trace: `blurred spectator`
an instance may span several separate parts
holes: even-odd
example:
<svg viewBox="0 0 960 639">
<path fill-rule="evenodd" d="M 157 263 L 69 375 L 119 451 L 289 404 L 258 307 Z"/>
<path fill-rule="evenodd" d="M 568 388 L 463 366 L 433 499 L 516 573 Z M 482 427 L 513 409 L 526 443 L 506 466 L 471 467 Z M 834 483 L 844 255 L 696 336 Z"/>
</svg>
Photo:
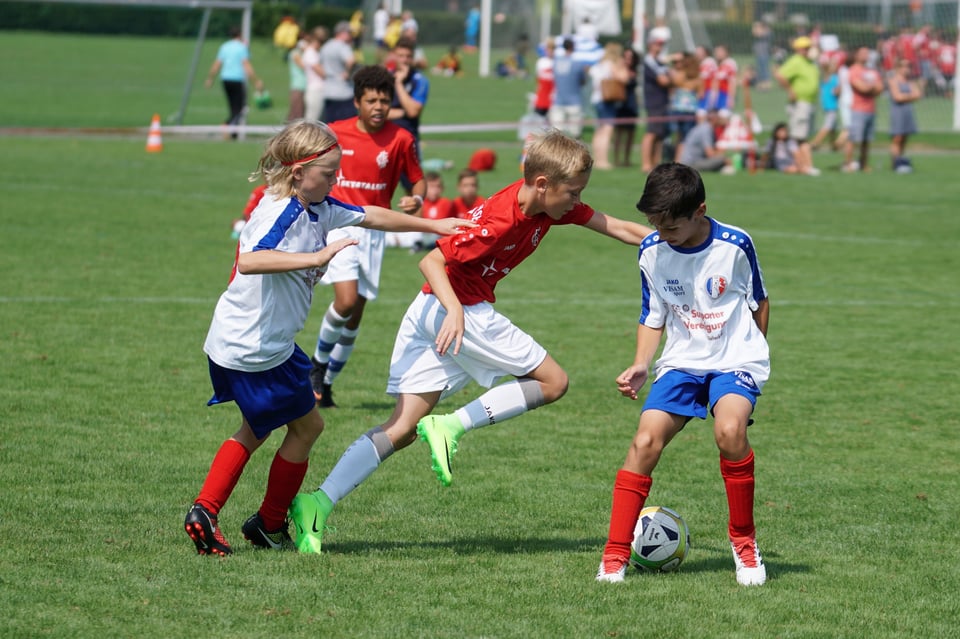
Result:
<svg viewBox="0 0 960 639">
<path fill-rule="evenodd" d="M 834 57 L 828 57 L 821 62 L 820 105 L 823 116 L 823 123 L 810 144 L 814 150 L 830 137 L 831 147 L 835 150 L 841 147 L 845 142 L 845 132 L 840 130 L 839 121 L 839 100 L 841 92 L 840 77 L 838 72 L 839 64 L 839 59 Z"/>
<path fill-rule="evenodd" d="M 394 94 L 388 118 L 413 135 L 418 160 L 422 160 L 419 130 L 420 119 L 429 95 L 429 79 L 414 66 L 414 41 L 402 37 L 391 51 L 391 64 L 395 82 Z M 408 193 L 412 185 L 406 175 L 401 175 L 401 184 Z"/>
<path fill-rule="evenodd" d="M 287 59 L 289 78 L 289 107 L 287 117 L 287 122 L 304 117 L 305 109 L 305 96 L 307 80 L 302 58 L 303 51 L 306 46 L 306 38 L 298 34 L 298 40 L 294 48 L 288 52 Z"/>
<path fill-rule="evenodd" d="M 787 123 L 781 122 L 774 126 L 772 133 L 761 155 L 760 162 L 760 168 L 767 170 L 774 170 L 785 173 L 797 173 L 798 169 L 795 158 L 797 149 L 797 142 L 790 138 Z"/>
<path fill-rule="evenodd" d="M 738 67 L 735 60 L 731 57 L 725 45 L 717 45 L 714 49 L 713 59 L 716 65 L 704 87 L 705 95 L 705 106 L 707 110 L 714 109 L 718 111 L 735 109 Z"/>
<path fill-rule="evenodd" d="M 716 143 L 715 130 L 725 123 L 719 119 L 718 111 L 713 110 L 708 112 L 697 111 L 695 126 L 687 133 L 682 146 L 682 151 L 678 156 L 678 161 L 701 172 L 719 172 L 729 165 L 729 161 L 724 152 L 717 148 Z"/>
<path fill-rule="evenodd" d="M 787 111 L 789 118 L 789 136 L 797 142 L 796 162 L 799 170 L 811 175 L 818 175 L 820 171 L 813 166 L 812 153 L 809 141 L 812 131 L 814 110 L 819 90 L 819 67 L 809 56 L 813 43 L 810 37 L 800 36 L 793 41 L 794 54 L 783 63 L 774 75 L 782 87 L 787 90 L 788 98 Z"/>
<path fill-rule="evenodd" d="M 451 201 L 451 216 L 459 217 L 463 219 L 470 219 L 470 211 L 483 203 L 486 199 L 478 194 L 479 186 L 478 172 L 472 168 L 462 169 L 458 176 L 457 187 L 458 196 Z"/>
<path fill-rule="evenodd" d="M 554 46 L 552 41 L 549 39 L 538 47 L 538 58 L 535 65 L 536 87 L 533 108 L 534 112 L 541 116 L 547 116 L 552 102 L 554 87 Z"/>
<path fill-rule="evenodd" d="M 681 157 L 683 153 L 683 142 L 690 130 L 697 124 L 696 113 L 704 85 L 700 72 L 700 64 L 695 54 L 687 52 L 672 55 L 670 73 L 671 85 L 669 114 L 670 118 L 670 131 L 675 141 L 676 148 L 675 157 Z"/>
<path fill-rule="evenodd" d="M 403 29 L 403 19 L 398 15 L 391 15 L 384 37 L 384 43 L 386 46 L 387 51 L 392 50 L 392 49 L 401 36 Z"/>
<path fill-rule="evenodd" d="M 853 65 L 849 68 L 849 79 L 853 94 L 849 137 L 846 147 L 844 171 L 848 172 L 861 171 L 869 171 L 869 147 L 874 135 L 876 104 L 876 99 L 884 90 L 883 78 L 877 69 L 866 66 L 870 56 L 870 49 L 861 46 L 856 52 Z M 854 147 L 859 146 L 858 161 L 853 161 Z"/>
<path fill-rule="evenodd" d="M 407 9 L 402 11 L 401 18 L 402 23 L 401 26 L 401 33 L 412 31 L 413 33 L 413 37 L 417 37 L 419 30 L 419 24 L 411 10 Z"/>
<path fill-rule="evenodd" d="M 230 30 L 230 39 L 219 47 L 216 59 L 210 68 L 205 83 L 206 89 L 211 87 L 215 77 L 219 74 L 228 105 L 229 114 L 225 124 L 235 126 L 243 124 L 247 108 L 247 80 L 253 82 L 257 91 L 263 91 L 263 82 L 258 78 L 249 58 L 249 50 L 242 38 L 240 26 L 233 26 Z M 234 139 L 238 137 L 235 131 L 228 136 Z"/>
<path fill-rule="evenodd" d="M 919 82 L 912 80 L 910 74 L 911 67 L 908 60 L 900 60 L 888 80 L 888 87 L 890 99 L 890 119 L 889 132 L 891 136 L 890 150 L 892 167 L 897 173 L 907 173 L 912 171 L 912 166 L 909 160 L 905 155 L 905 149 L 909 135 L 915 134 L 918 130 L 914 111 L 914 102 L 923 96 Z"/>
<path fill-rule="evenodd" d="M 639 115 L 638 94 L 637 96 L 639 58 L 637 52 L 628 44 L 623 51 L 623 64 L 627 75 L 626 90 L 626 98 L 617 109 L 616 115 L 617 121 L 614 126 L 613 137 L 613 162 L 615 166 L 631 167 L 631 158 L 636 128 L 636 120 Z"/>
<path fill-rule="evenodd" d="M 390 14 L 386 7 L 386 3 L 378 6 L 374 13 L 372 23 L 373 37 L 377 50 L 377 60 L 381 62 L 389 50 L 385 41 L 390 20 Z"/>
<path fill-rule="evenodd" d="M 762 91 L 771 88 L 771 73 L 770 69 L 771 51 L 772 31 L 766 21 L 762 20 L 758 20 L 753 23 L 752 29 L 753 41 L 753 52 L 756 70 L 756 88 Z"/>
<path fill-rule="evenodd" d="M 424 177 L 426 184 L 426 191 L 423 205 L 418 215 L 424 218 L 434 220 L 452 217 L 451 200 L 443 197 L 444 185 L 442 176 L 436 172 L 427 172 Z M 431 250 L 436 247 L 436 242 L 439 236 L 427 233 L 421 233 L 415 240 L 412 248 L 412 252 Z"/>
<path fill-rule="evenodd" d="M 458 76 L 462 75 L 462 58 L 456 45 L 450 45 L 448 52 L 441 57 L 433 68 L 433 73 L 449 77 Z"/>
<path fill-rule="evenodd" d="M 648 50 L 643 63 L 643 87 L 644 105 L 646 112 L 646 130 L 641 141 L 641 170 L 647 173 L 660 163 L 662 158 L 663 142 L 669 131 L 668 117 L 669 101 L 669 92 L 671 85 L 669 69 L 659 59 L 669 39 L 669 31 L 660 26 L 650 30 L 648 41 Z"/>
<path fill-rule="evenodd" d="M 356 62 L 351 44 L 352 40 L 350 25 L 348 21 L 341 21 L 336 24 L 333 37 L 323 44 L 319 53 L 319 63 L 323 70 L 323 81 L 324 105 L 322 118 L 324 122 L 329 123 L 349 118 L 357 115 L 357 110 L 354 104 L 354 90 L 350 74 Z"/>
<path fill-rule="evenodd" d="M 592 139 L 592 149 L 595 169 L 604 170 L 613 168 L 609 156 L 609 148 L 612 137 L 615 117 L 618 109 L 626 99 L 626 83 L 628 78 L 623 59 L 623 47 L 617 42 L 608 42 L 604 48 L 604 54 L 600 61 L 590 67 L 589 71 L 592 87 L 590 100 L 595 110 L 597 118 Z"/>
<path fill-rule="evenodd" d="M 276 49 L 280 50 L 285 60 L 286 60 L 289 53 L 296 45 L 299 39 L 300 32 L 300 28 L 296 21 L 293 17 L 288 15 L 283 17 L 273 32 L 273 42 Z"/>
<path fill-rule="evenodd" d="M 355 56 L 357 60 L 362 62 L 362 53 L 363 37 L 365 28 L 364 19 L 364 15 L 362 9 L 356 9 L 349 20 L 351 36 L 353 40 L 352 44 L 354 49 Z"/>
<path fill-rule="evenodd" d="M 554 60 L 554 80 L 555 86 L 553 102 L 548 113 L 549 123 L 553 126 L 573 137 L 578 138 L 582 135 L 583 120 L 582 89 L 586 79 L 586 71 L 590 64 L 574 58 L 574 43 L 572 39 L 564 38 L 561 52 L 556 53 Z"/>
<path fill-rule="evenodd" d="M 305 36 L 305 45 L 302 55 L 303 66 L 306 78 L 306 87 L 304 97 L 304 117 L 311 120 L 319 120 L 322 114 L 324 105 L 324 70 L 320 62 L 320 48 L 328 38 L 328 30 L 322 26 L 317 26 Z"/>
<path fill-rule="evenodd" d="M 475 4 L 469 9 L 464 25 L 464 41 L 465 39 L 464 50 L 467 52 L 476 52 L 478 45 L 478 41 L 481 23 L 481 14 L 479 6 Z"/>
</svg>

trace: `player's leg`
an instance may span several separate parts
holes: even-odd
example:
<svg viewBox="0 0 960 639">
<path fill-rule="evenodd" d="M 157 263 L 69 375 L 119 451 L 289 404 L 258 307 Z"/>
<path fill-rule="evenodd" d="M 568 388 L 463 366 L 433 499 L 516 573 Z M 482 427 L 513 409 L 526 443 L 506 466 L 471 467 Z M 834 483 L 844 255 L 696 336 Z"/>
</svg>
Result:
<svg viewBox="0 0 960 639">
<path fill-rule="evenodd" d="M 356 335 L 356 331 L 351 331 L 347 328 L 360 298 L 357 279 L 346 280 L 333 282 L 334 299 L 327 308 L 322 321 L 312 361 L 311 381 L 315 396 L 318 402 L 322 401 L 324 386 L 333 352 L 346 331 L 351 333 L 350 341 L 351 347 Z M 338 369 L 342 369 L 341 362 Z"/>
<path fill-rule="evenodd" d="M 415 440 L 417 422 L 430 412 L 440 397 L 441 391 L 422 394 L 403 394 L 399 396 L 394 412 L 385 424 L 371 429 L 362 435 L 347 448 L 315 493 L 295 495 L 290 506 L 290 518 L 294 522 L 297 534 L 296 545 L 300 552 L 317 553 L 321 551 L 323 527 L 335 505 L 361 484 L 393 453 L 407 446 Z"/>
<path fill-rule="evenodd" d="M 479 384 L 492 388 L 451 414 L 426 416 L 418 425 L 418 433 L 429 445 L 434 468 L 442 484 L 449 485 L 452 480 L 450 462 L 458 447 L 458 440 L 466 431 L 502 422 L 559 399 L 567 390 L 568 378 L 564 370 L 536 341 L 487 304 L 479 304 L 465 308 L 465 328 L 464 341 L 459 354 L 449 356 Z M 516 379 L 494 386 L 495 381 L 506 375 L 515 375 Z"/>
<path fill-rule="evenodd" d="M 332 385 L 337 377 L 341 373 L 353 351 L 367 300 L 363 295 L 357 295 L 353 302 L 351 313 L 330 353 L 321 391 L 321 395 L 319 403 L 321 407 L 335 407 L 332 392 Z M 338 283 L 346 285 L 353 284 L 355 289 L 357 282 L 351 283 Z"/>
<path fill-rule="evenodd" d="M 665 447 L 684 426 L 689 417 L 669 413 L 662 410 L 644 408 L 637 431 L 632 441 L 623 466 L 618 472 L 614 484 L 608 537 L 597 577 L 598 581 L 617 583 L 623 580 L 630 555 L 630 549 L 637 520 L 652 487 L 652 473 Z"/>
<path fill-rule="evenodd" d="M 231 495 L 252 453 L 259 447 L 263 440 L 258 440 L 254 435 L 248 423 L 244 417 L 240 428 L 232 437 L 223 442 L 215 456 L 197 498 L 185 517 L 184 528 L 196 547 L 199 555 L 209 554 L 224 555 L 232 553 L 232 549 L 224 537 L 218 525 L 219 512 Z"/>
<path fill-rule="evenodd" d="M 754 518 L 754 495 L 755 491 L 754 456 L 747 437 L 747 429 L 758 392 L 737 385 L 713 403 L 714 435 L 720 454 L 720 469 L 727 497 L 729 510 L 728 531 L 737 570 L 737 581 L 743 585 L 762 585 L 766 579 L 765 567 L 756 542 L 756 532 Z"/>
</svg>

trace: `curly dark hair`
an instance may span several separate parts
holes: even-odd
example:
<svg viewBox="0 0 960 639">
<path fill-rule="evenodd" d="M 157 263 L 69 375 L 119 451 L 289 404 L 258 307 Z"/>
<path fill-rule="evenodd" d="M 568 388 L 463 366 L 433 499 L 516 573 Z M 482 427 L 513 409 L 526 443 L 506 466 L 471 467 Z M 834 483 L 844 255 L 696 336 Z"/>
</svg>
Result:
<svg viewBox="0 0 960 639">
<path fill-rule="evenodd" d="M 395 93 L 394 77 L 392 73 L 382 65 L 369 65 L 363 67 L 355 73 L 353 77 L 354 87 L 354 97 L 359 101 L 368 89 L 386 94 L 392 100 Z"/>
</svg>

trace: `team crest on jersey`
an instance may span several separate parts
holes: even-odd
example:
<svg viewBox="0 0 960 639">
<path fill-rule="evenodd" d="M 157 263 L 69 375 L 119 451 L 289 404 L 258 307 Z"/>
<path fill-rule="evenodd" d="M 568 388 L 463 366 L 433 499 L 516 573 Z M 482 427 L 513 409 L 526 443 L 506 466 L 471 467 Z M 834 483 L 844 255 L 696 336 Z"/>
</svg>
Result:
<svg viewBox="0 0 960 639">
<path fill-rule="evenodd" d="M 541 227 L 537 227 L 531 239 L 531 243 L 534 248 L 537 247 L 541 238 Z"/>
<path fill-rule="evenodd" d="M 727 283 L 726 279 L 723 276 L 715 275 L 707 279 L 705 287 L 708 294 L 712 299 L 717 299 L 723 294 L 726 289 Z"/>
<path fill-rule="evenodd" d="M 376 161 L 379 168 L 383 169 L 388 165 L 389 161 L 389 156 L 387 151 L 383 150 L 376 156 Z"/>
</svg>

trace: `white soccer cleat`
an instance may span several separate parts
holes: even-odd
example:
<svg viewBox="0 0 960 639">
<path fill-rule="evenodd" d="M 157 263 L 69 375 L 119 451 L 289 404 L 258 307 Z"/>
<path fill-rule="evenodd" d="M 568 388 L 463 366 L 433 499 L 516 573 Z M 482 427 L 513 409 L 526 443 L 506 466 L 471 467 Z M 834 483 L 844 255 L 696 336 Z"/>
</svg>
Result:
<svg viewBox="0 0 960 639">
<path fill-rule="evenodd" d="M 745 586 L 756 586 L 763 585 L 766 580 L 766 570 L 754 536 L 741 538 L 731 538 L 731 545 L 736 566 L 736 577 L 739 584 Z"/>
<path fill-rule="evenodd" d="M 606 558 L 601 561 L 596 578 L 597 582 L 618 583 L 624 582 L 628 560 L 620 558 Z"/>
</svg>

